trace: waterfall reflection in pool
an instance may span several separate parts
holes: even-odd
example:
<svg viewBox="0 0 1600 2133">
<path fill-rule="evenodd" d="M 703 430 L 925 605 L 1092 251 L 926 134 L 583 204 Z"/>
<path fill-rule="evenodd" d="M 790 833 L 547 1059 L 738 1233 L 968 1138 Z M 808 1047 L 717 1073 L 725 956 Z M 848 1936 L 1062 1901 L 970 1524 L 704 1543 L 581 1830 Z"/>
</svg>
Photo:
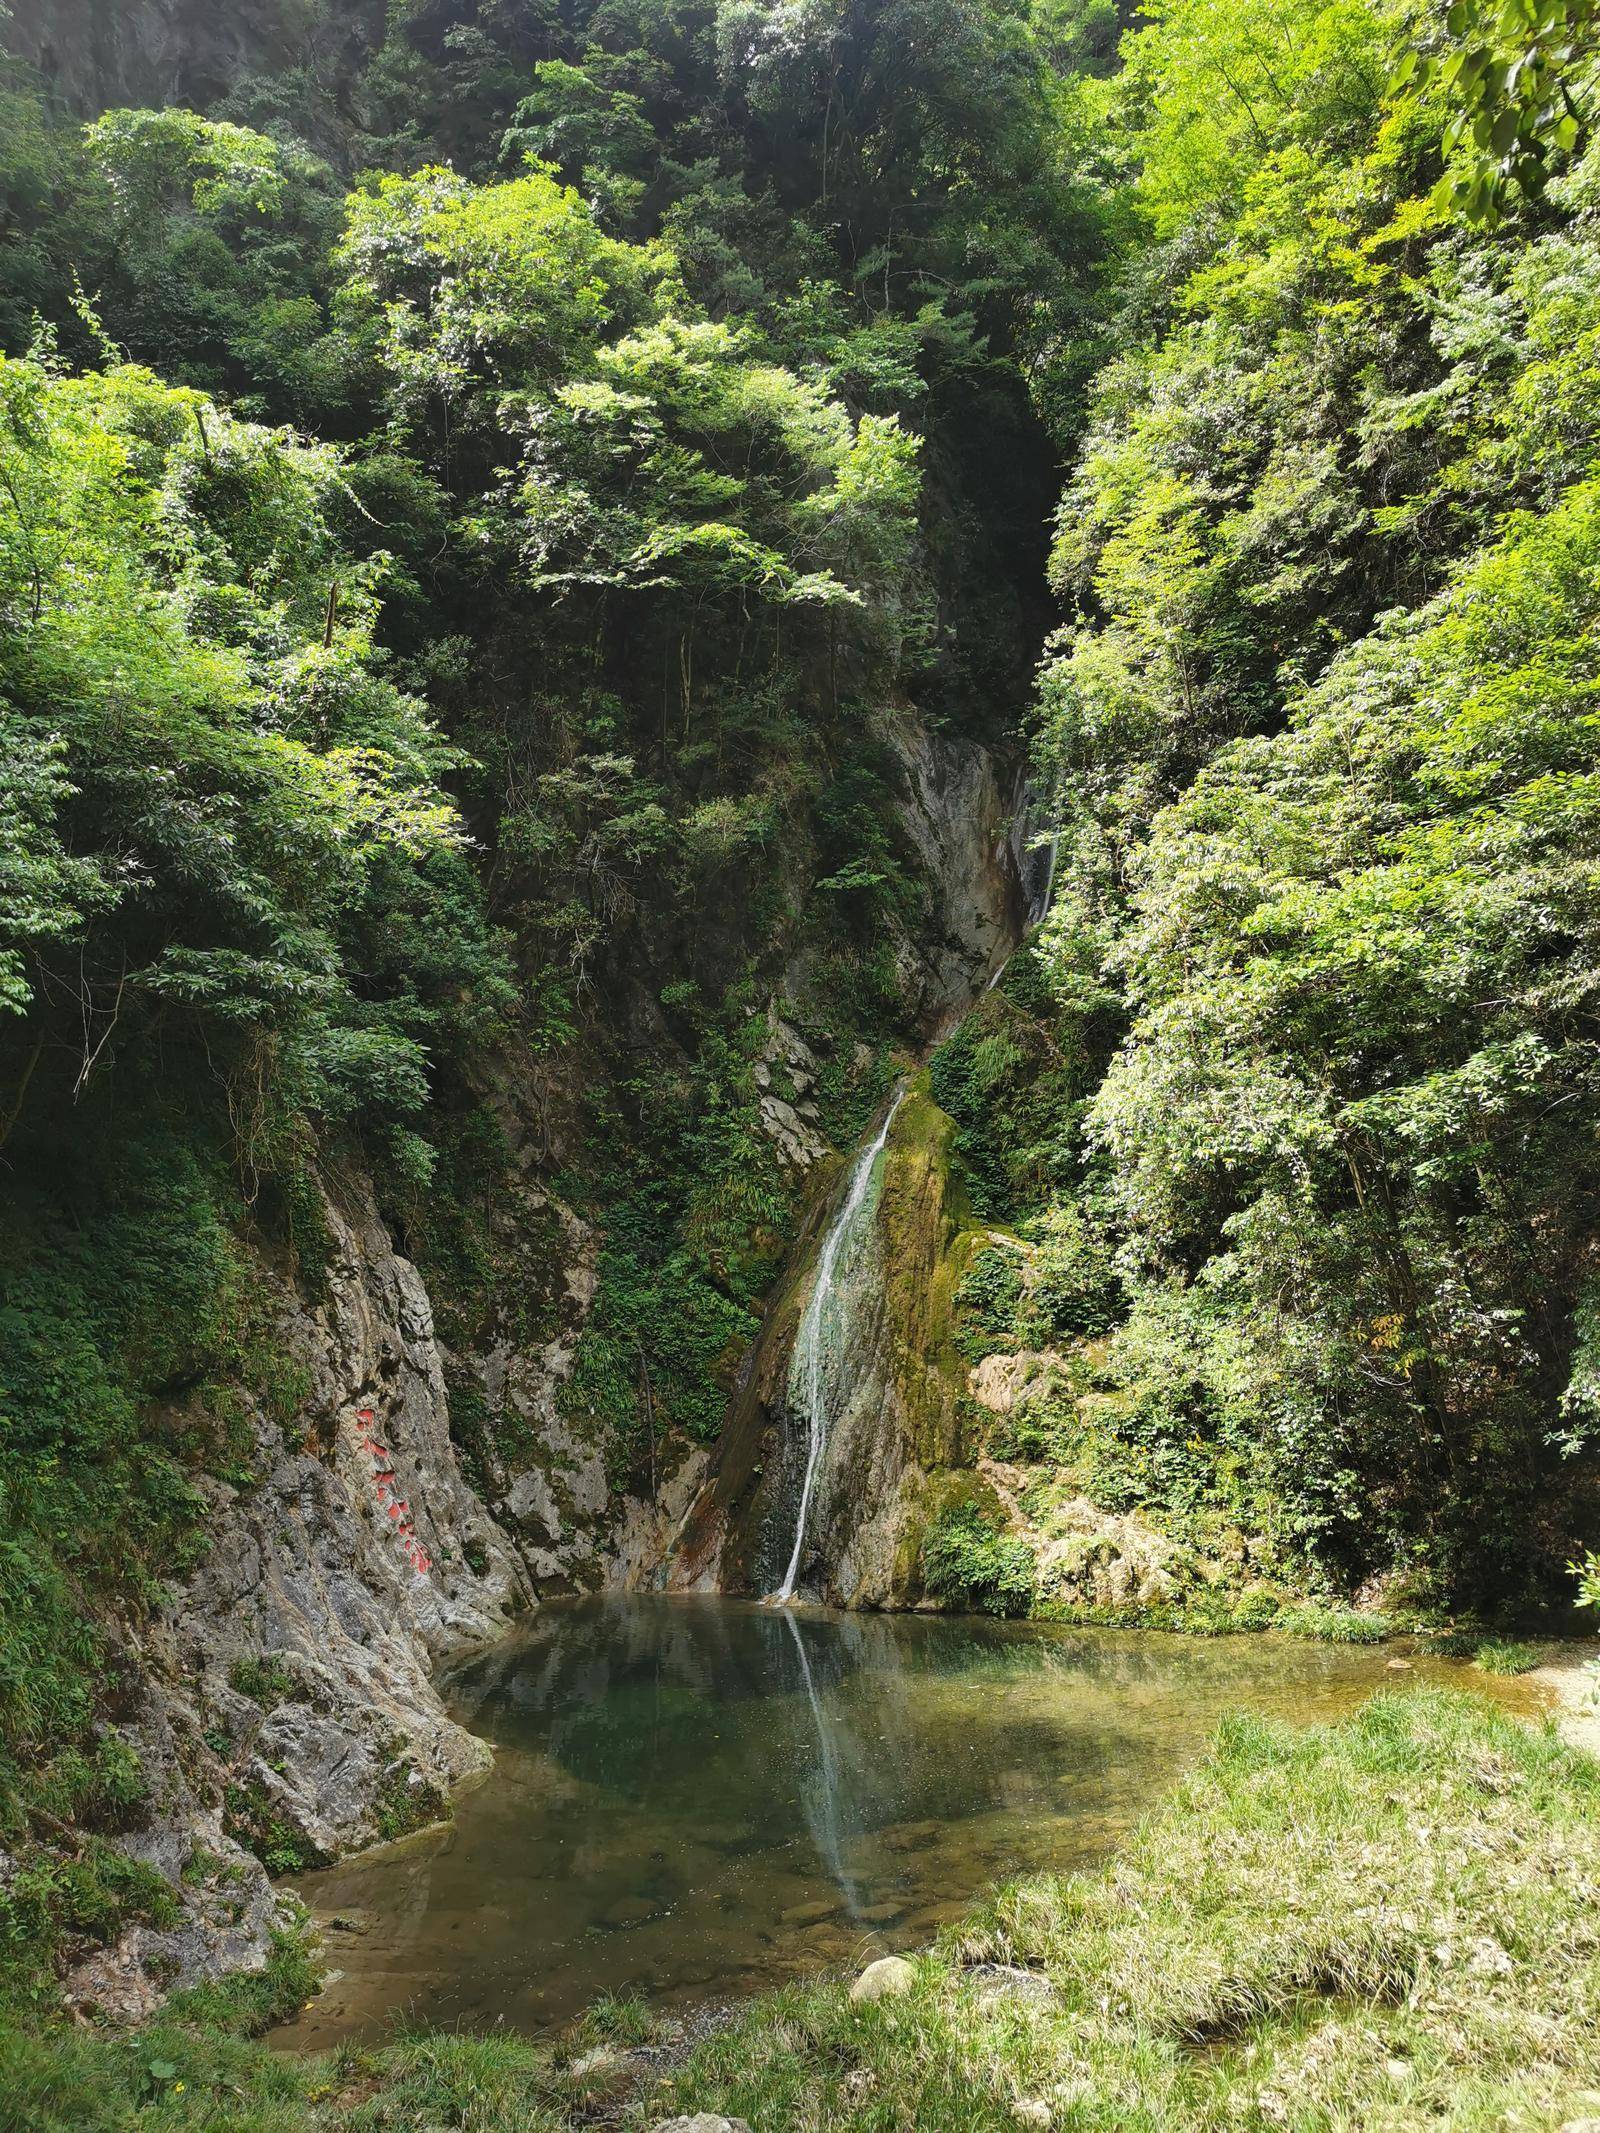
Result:
<svg viewBox="0 0 1600 2133">
<path fill-rule="evenodd" d="M 639 1993 L 659 2003 L 730 1996 L 805 1970 L 923 1941 L 987 1884 L 1025 1870 L 1079 1866 L 1104 1854 L 1198 1752 L 1224 1710 L 1242 1705 L 1305 1722 L 1334 1716 L 1386 1682 L 1386 1652 L 1252 1636 L 1208 1640 L 963 1619 L 794 1612 L 717 1599 L 622 1597 L 547 1605 L 528 1630 L 457 1671 L 448 1685 L 452 1712 L 496 1745 L 494 1774 L 460 1800 L 452 1826 L 296 1883 L 318 1916 L 352 1915 L 364 1931 L 330 1934 L 330 1957 L 344 1972 L 280 2040 L 293 2049 L 382 2032 L 394 2017 L 536 2030 L 572 2017 L 602 1992 Z M 1485 1679 L 1444 1663 L 1418 1660 L 1412 1678 Z M 1506 1685 L 1504 1697 L 1527 1704 L 1532 1692 Z"/>
</svg>

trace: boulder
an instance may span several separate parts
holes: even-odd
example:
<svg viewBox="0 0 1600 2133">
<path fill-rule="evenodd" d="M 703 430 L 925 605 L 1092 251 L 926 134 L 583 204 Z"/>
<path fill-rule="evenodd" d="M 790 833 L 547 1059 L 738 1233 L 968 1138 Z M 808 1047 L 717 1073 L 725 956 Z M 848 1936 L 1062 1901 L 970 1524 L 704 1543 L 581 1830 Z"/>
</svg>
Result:
<svg viewBox="0 0 1600 2133">
<path fill-rule="evenodd" d="M 1057 1998 L 1055 1988 L 1047 1978 L 1037 1973 L 1013 1966 L 990 1964 L 974 1966 L 967 1975 L 979 1998 L 987 2004 L 1006 2002 L 1039 2005 L 1052 2004 Z"/>
<path fill-rule="evenodd" d="M 747 2121 L 710 2113 L 698 2113 L 655 2122 L 648 2133 L 753 2133 Z"/>
<path fill-rule="evenodd" d="M 887 1956 L 873 1961 L 861 1972 L 850 1989 L 849 1999 L 855 2004 L 865 2004 L 886 1998 L 902 1996 L 911 1990 L 915 1981 L 915 1972 L 911 1963 L 899 1956 Z"/>
</svg>

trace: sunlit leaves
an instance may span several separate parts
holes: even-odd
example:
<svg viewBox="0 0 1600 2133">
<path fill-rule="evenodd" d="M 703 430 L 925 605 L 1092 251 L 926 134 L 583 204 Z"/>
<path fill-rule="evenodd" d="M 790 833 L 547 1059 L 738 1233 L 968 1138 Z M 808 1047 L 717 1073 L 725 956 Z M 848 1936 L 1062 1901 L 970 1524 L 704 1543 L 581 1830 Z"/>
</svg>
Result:
<svg viewBox="0 0 1600 2133">
<path fill-rule="evenodd" d="M 1443 90 L 1449 115 L 1441 139 L 1447 167 L 1435 193 L 1438 201 L 1472 222 L 1493 225 L 1517 195 L 1537 201 L 1554 173 L 1580 148 L 1589 130 L 1600 55 L 1600 10 L 1592 0 L 1449 0 L 1440 37 L 1402 51 L 1391 75 L 1391 94 L 1412 97 L 1436 81 Z"/>
<path fill-rule="evenodd" d="M 0 785 L 8 895 L 0 927 L 0 977 L 6 1006 L 57 993 L 51 958 L 71 953 L 79 971 L 112 969 L 124 1034 L 135 1028 L 131 1000 L 184 1005 L 204 1027 L 332 1028 L 356 1010 L 340 935 L 359 920 L 373 881 L 402 910 L 407 872 L 455 863 L 462 831 L 437 777 L 456 757 L 373 659 L 376 563 L 344 558 L 328 518 L 344 481 L 337 453 L 237 421 L 217 406 L 132 368 L 74 378 L 15 362 L 0 364 L 0 714 L 12 739 Z M 384 1085 L 414 1110 L 425 1092 L 415 1073 Z M 310 1080 L 299 1094 L 312 1108 L 331 1093 Z"/>
</svg>

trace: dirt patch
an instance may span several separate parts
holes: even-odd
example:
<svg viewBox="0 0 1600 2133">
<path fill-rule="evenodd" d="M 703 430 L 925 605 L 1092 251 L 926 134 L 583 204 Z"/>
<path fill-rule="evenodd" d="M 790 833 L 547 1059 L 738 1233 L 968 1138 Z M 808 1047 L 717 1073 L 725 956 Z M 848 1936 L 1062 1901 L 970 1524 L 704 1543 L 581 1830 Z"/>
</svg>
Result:
<svg viewBox="0 0 1600 2133">
<path fill-rule="evenodd" d="M 1600 1640 L 1569 1640 L 1553 1647 L 1543 1662 L 1526 1677 L 1549 1690 L 1556 1700 L 1558 1729 L 1568 1743 L 1600 1758 L 1600 1671 Z"/>
</svg>

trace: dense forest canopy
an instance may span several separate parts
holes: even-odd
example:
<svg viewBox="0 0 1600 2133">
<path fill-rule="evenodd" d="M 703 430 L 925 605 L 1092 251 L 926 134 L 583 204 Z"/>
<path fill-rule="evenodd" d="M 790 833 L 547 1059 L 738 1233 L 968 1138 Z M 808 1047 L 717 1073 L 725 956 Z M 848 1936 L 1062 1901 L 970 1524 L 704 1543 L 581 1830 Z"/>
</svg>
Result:
<svg viewBox="0 0 1600 2133">
<path fill-rule="evenodd" d="M 709 1442 L 800 1206 L 756 1121 L 759 1032 L 781 988 L 818 1039 L 825 1125 L 844 1144 L 929 1029 L 891 946 L 927 918 L 927 885 L 892 822 L 885 708 L 1030 766 L 1038 824 L 1059 844 L 1053 908 L 1036 941 L 932 1064 L 976 1207 L 1029 1247 L 1026 1277 L 984 1264 L 963 1305 L 991 1347 L 1074 1352 L 1078 1394 L 1029 1450 L 1264 1573 L 1343 1593 L 1397 1572 L 1420 1605 L 1544 1604 L 1593 1535 L 1599 1422 L 1600 200 L 1591 19 L 1574 0 L 1440 11 L 1405 0 L 1088 0 L 418 0 L 170 10 L 176 56 L 135 51 L 28 0 L 0 75 L 0 1502 L 0 1755 L 39 1813 L 116 1822 L 126 1772 L 104 1723 L 130 1623 L 206 1548 L 205 1478 L 238 1472 L 241 1401 L 296 1402 L 248 1270 L 257 1250 L 318 1293 L 322 1182 L 359 1167 L 463 1346 L 509 1310 L 493 1219 L 514 1164 L 492 1097 L 516 1059 L 543 1162 L 604 1239 L 571 1399 L 614 1429 L 617 1488 L 654 1471 L 658 1435 Z"/>
</svg>

